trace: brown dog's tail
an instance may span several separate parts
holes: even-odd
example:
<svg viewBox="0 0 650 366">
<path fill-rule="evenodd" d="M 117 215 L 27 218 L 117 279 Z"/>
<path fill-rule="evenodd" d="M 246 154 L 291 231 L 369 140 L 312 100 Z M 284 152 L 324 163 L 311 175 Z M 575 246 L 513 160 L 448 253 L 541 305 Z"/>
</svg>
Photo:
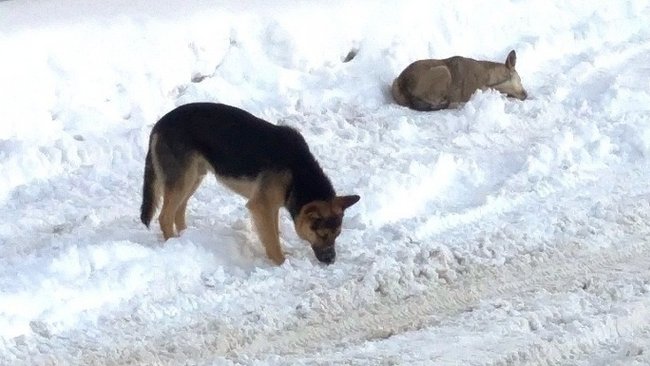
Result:
<svg viewBox="0 0 650 366">
<path fill-rule="evenodd" d="M 155 170 L 153 165 L 152 152 L 153 148 L 150 143 L 150 146 L 146 156 L 144 174 L 142 196 L 141 212 L 140 219 L 148 228 L 158 206 L 159 196 L 156 187 L 157 186 Z"/>
</svg>

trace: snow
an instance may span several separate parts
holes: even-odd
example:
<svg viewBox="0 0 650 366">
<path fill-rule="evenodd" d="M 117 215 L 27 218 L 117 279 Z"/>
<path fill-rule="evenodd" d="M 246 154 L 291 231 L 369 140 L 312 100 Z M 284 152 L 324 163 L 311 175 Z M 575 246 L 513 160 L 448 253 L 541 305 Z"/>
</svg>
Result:
<svg viewBox="0 0 650 366">
<path fill-rule="evenodd" d="M 500 365 L 505 364 L 650 365 L 650 204 L 650 2 L 643 0 L 602 1 L 510 0 L 463 2 L 424 1 L 376 2 L 148 0 L 90 2 L 78 0 L 0 1 L 0 258 L 0 365 L 116 364 L 431 364 Z M 151 126 L 173 107 L 193 101 L 213 101 L 236 105 L 274 123 L 298 128 L 340 194 L 360 194 L 362 200 L 346 212 L 335 265 L 322 266 L 295 233 L 288 213 L 282 212 L 280 230 L 287 261 L 280 267 L 272 265 L 252 230 L 244 201 L 208 178 L 189 203 L 188 228 L 180 237 L 164 242 L 156 224 L 148 231 L 139 221 L 143 165 Z M 511 48 L 517 51 L 517 70 L 531 98 L 525 101 L 508 99 L 494 91 L 477 92 L 462 108 L 428 113 L 401 108 L 390 99 L 389 85 L 412 60 L 457 55 L 503 62 Z"/>
</svg>

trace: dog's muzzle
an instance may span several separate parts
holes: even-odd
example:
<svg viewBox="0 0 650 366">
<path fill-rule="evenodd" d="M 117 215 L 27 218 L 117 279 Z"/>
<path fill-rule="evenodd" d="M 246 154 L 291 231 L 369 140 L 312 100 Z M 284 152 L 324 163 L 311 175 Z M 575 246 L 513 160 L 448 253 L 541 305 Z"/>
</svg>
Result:
<svg viewBox="0 0 650 366">
<path fill-rule="evenodd" d="M 323 247 L 321 248 L 313 247 L 314 252 L 316 257 L 319 261 L 324 263 L 329 264 L 333 263 L 335 260 L 336 254 L 334 246 L 332 245 L 333 246 Z"/>
</svg>

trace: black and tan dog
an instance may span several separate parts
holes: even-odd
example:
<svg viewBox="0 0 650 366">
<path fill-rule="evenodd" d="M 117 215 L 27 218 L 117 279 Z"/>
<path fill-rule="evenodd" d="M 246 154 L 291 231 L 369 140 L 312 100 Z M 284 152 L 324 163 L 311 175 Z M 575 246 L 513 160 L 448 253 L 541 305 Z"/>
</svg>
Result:
<svg viewBox="0 0 650 366">
<path fill-rule="evenodd" d="M 323 263 L 332 263 L 335 259 L 335 240 L 340 233 L 344 210 L 360 200 L 359 195 L 337 196 L 330 181 L 311 153 L 303 137 L 293 128 L 271 124 L 243 110 L 227 105 L 211 103 L 194 103 L 178 107 L 161 118 L 152 129 L 145 164 L 141 220 L 148 228 L 162 195 L 163 201 L 159 221 L 165 240 L 186 228 L 185 213 L 188 200 L 198 187 L 208 171 L 212 171 L 221 183 L 248 199 L 246 206 L 252 214 L 254 225 L 269 258 L 277 264 L 283 263 L 285 258 L 280 247 L 278 221 L 279 209 L 284 206 L 290 213 L 299 237 L 309 242 L 317 258 Z"/>
</svg>

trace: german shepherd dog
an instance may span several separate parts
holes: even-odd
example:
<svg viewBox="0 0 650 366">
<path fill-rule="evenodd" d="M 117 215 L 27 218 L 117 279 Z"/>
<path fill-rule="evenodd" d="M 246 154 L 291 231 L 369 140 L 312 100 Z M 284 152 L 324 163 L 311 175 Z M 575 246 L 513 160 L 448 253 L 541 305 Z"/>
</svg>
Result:
<svg viewBox="0 0 650 366">
<path fill-rule="evenodd" d="M 280 245 L 278 221 L 279 210 L 283 205 L 290 214 L 299 237 L 309 242 L 318 260 L 328 264 L 335 261 L 335 240 L 340 233 L 344 211 L 360 199 L 359 195 L 337 196 L 330 181 L 310 151 L 302 135 L 291 127 L 274 125 L 236 107 L 213 103 L 193 103 L 178 107 L 165 115 L 154 125 L 150 137 L 144 172 L 143 197 L 141 208 L 141 220 L 148 228 L 162 195 L 163 199 L 159 222 L 165 241 L 186 228 L 185 213 L 188 200 L 198 187 L 208 171 L 213 172 L 218 180 L 232 190 L 248 199 L 246 206 L 251 213 L 254 225 L 268 257 L 279 266 L 285 259 Z"/>
<path fill-rule="evenodd" d="M 476 90 L 492 88 L 511 97 L 523 100 L 527 99 L 527 93 L 521 84 L 521 80 L 515 69 L 516 59 L 516 54 L 513 49 L 508 55 L 505 63 L 499 63 L 488 61 L 480 61 L 469 58 L 458 56 L 440 60 L 434 59 L 427 59 L 415 61 L 402 71 L 392 84 L 391 92 L 394 100 L 400 105 L 421 111 L 430 111 L 456 107 L 469 100 Z"/>
</svg>

